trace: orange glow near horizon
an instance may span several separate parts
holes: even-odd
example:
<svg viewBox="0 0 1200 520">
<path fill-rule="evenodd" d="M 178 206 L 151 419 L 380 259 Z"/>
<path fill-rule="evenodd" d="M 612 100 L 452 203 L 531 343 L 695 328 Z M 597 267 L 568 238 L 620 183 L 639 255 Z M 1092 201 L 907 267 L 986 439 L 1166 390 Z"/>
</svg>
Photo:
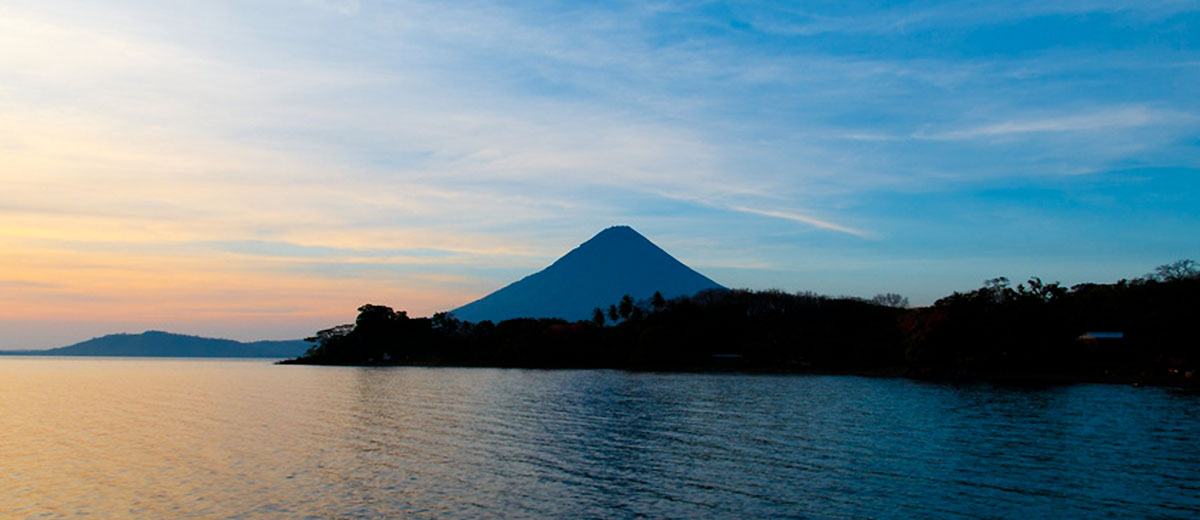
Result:
<svg viewBox="0 0 1200 520">
<path fill-rule="evenodd" d="M 407 311 L 411 316 L 425 316 L 462 305 L 494 289 L 487 280 L 427 272 L 438 268 L 427 266 L 410 273 L 397 272 L 376 264 L 404 265 L 416 259 L 339 257 L 319 259 L 325 264 L 341 266 L 369 265 L 364 271 L 341 277 L 305 270 L 310 259 L 241 254 L 182 246 L 178 250 L 124 236 L 122 242 L 72 244 L 54 235 L 69 236 L 71 232 L 65 229 L 0 227 L 0 245 L 6 253 L 0 257 L 0 317 L 9 322 L 73 323 L 85 331 L 42 346 L 49 347 L 106 333 L 141 332 L 118 327 L 158 328 L 178 332 L 197 332 L 243 340 L 301 338 L 320 329 L 353 320 L 356 308 L 365 303 L 383 304 Z M 31 345 L 12 344 L 0 348 L 26 348 Z"/>
<path fill-rule="evenodd" d="M 444 277 L 415 275 L 411 277 L 387 280 L 322 278 L 267 270 L 273 262 L 259 260 L 259 270 L 246 268 L 256 262 L 230 254 L 218 254 L 211 257 L 141 256 L 90 252 L 25 249 L 3 256 L 0 265 L 10 286 L 0 301 L 0 312 L 11 318 L 32 318 L 66 312 L 78 318 L 93 320 L 126 317 L 131 313 L 164 318 L 175 312 L 200 313 L 213 317 L 229 317 L 258 312 L 273 314 L 289 309 L 288 314 L 317 315 L 344 314 L 348 302 L 398 302 L 416 316 L 447 309 L 470 300 L 473 293 L 466 290 L 446 290 Z"/>
</svg>

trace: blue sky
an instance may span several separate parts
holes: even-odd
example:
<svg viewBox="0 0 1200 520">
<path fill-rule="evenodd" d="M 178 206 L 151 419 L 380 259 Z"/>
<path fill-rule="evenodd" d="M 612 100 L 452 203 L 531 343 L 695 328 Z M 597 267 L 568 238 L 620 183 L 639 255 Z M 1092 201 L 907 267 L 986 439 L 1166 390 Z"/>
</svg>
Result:
<svg viewBox="0 0 1200 520">
<path fill-rule="evenodd" d="M 996 276 L 1082 282 L 1134 277 L 1179 258 L 1200 258 L 1200 2 L 808 2 L 458 3 L 319 1 L 105 3 L 13 0 L 0 7 L 0 249 L 11 252 L 0 260 L 0 329 L 12 348 L 52 346 L 110 332 L 151 328 L 246 339 L 296 337 L 353 318 L 355 306 L 370 301 L 425 314 L 455 307 L 538 269 L 608 225 L 630 224 L 678 258 L 727 286 L 867 296 L 898 291 L 920 305 Z"/>
</svg>

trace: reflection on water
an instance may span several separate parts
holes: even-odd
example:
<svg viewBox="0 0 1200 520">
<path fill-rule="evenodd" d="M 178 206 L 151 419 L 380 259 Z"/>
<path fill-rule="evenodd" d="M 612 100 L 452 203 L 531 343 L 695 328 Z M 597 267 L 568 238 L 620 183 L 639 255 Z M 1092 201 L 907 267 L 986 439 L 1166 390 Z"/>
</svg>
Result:
<svg viewBox="0 0 1200 520">
<path fill-rule="evenodd" d="M 274 366 L 265 361 L 31 358 L 0 358 L 0 518 L 93 516 L 102 517 L 314 517 L 526 517 L 535 518 L 730 517 L 831 518 L 1196 517 L 1200 509 L 1200 396 L 1175 390 L 1095 385 L 1025 389 L 982 385 L 958 386 L 851 377 L 642 374 L 620 372 Z"/>
</svg>

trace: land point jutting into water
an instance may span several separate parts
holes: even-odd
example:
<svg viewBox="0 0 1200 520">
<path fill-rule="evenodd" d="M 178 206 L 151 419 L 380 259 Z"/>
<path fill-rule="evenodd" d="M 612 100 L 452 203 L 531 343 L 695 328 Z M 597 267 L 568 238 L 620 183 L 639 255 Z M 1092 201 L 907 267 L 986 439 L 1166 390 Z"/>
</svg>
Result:
<svg viewBox="0 0 1200 520">
<path fill-rule="evenodd" d="M 304 354 L 283 364 L 472 366 L 558 368 L 608 368 L 667 371 L 743 371 L 852 373 L 907 376 L 918 378 L 1049 382 L 1098 381 L 1197 386 L 1200 350 L 1195 328 L 1200 312 L 1200 273 L 1195 262 L 1184 260 L 1161 266 L 1146 276 L 1106 284 L 1088 283 L 1067 287 L 1035 278 L 1014 285 L 1005 278 L 992 279 L 976 290 L 948 295 L 927 307 L 909 308 L 901 295 L 883 294 L 871 299 L 717 288 L 668 299 L 658 293 L 641 301 L 627 295 L 607 306 L 595 307 L 589 319 L 525 318 L 472 322 L 442 312 L 427 318 L 410 318 L 405 311 L 372 304 L 361 306 L 355 323 L 324 329 L 308 340 L 314 345 Z"/>
</svg>

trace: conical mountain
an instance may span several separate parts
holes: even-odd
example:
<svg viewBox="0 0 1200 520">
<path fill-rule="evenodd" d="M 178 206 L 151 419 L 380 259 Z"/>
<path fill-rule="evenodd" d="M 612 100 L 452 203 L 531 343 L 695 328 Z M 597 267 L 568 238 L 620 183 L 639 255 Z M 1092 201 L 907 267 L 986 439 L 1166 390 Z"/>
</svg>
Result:
<svg viewBox="0 0 1200 520">
<path fill-rule="evenodd" d="M 683 264 L 628 226 L 615 226 L 602 231 L 543 270 L 511 284 L 481 299 L 454 310 L 453 314 L 460 319 L 475 322 L 490 320 L 494 322 L 515 318 L 562 318 L 572 321 L 589 319 L 595 307 L 606 308 L 628 293 L 636 301 L 650 298 L 657 291 L 667 298 L 692 295 L 702 290 L 724 287 Z"/>
</svg>

